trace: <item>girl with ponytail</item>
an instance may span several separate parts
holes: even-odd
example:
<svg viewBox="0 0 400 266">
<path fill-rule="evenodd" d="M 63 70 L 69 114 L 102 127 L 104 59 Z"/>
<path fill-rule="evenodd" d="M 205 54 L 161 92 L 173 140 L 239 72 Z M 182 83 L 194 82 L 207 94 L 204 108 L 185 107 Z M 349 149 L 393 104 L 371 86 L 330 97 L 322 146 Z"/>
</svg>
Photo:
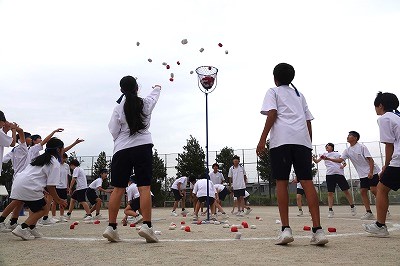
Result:
<svg viewBox="0 0 400 266">
<path fill-rule="evenodd" d="M 399 105 L 399 101 L 396 95 L 392 93 L 386 93 L 378 92 L 374 102 L 376 114 L 380 116 L 378 119 L 378 124 L 380 132 L 380 142 L 385 144 L 385 161 L 380 174 L 380 180 L 377 186 L 376 202 L 377 216 L 377 222 L 370 224 L 364 224 L 364 229 L 368 232 L 376 236 L 388 236 L 389 234 L 388 230 L 385 224 L 389 205 L 388 193 L 392 190 L 397 191 L 400 187 L 400 114 L 398 110 Z"/>
<path fill-rule="evenodd" d="M 55 188 L 60 181 L 60 161 L 64 147 L 64 143 L 60 139 L 52 137 L 48 142 L 44 153 L 36 158 L 21 172 L 16 175 L 12 187 L 10 198 L 14 200 L 19 200 L 24 202 L 30 209 L 32 213 L 22 224 L 17 226 L 12 232 L 15 235 L 25 240 L 29 240 L 42 237 L 41 233 L 37 231 L 36 224 L 39 219 L 46 213 L 45 207 L 46 203 L 44 196 L 44 191 L 46 187 L 49 194 L 53 197 L 54 201 L 64 207 L 66 206 L 66 201 L 59 198 Z"/>
<path fill-rule="evenodd" d="M 123 94 L 117 102 L 118 104 L 114 109 L 113 113 L 108 126 L 114 141 L 114 153 L 111 165 L 111 184 L 114 188 L 110 198 L 108 210 L 109 212 L 109 224 L 102 236 L 112 242 L 116 242 L 120 240 L 117 229 L 117 217 L 120 206 L 122 196 L 123 196 L 133 169 L 137 180 L 137 185 L 141 196 L 140 203 L 143 219 L 143 225 L 138 234 L 145 238 L 147 242 L 159 242 L 154 233 L 151 222 L 151 212 L 152 202 L 151 198 L 150 187 L 152 176 L 152 141 L 151 134 L 148 130 L 150 125 L 151 115 L 160 95 L 161 86 L 157 85 L 153 86 L 153 91 L 145 98 L 138 97 L 138 85 L 135 78 L 131 76 L 124 76 L 120 82 L 120 87 Z"/>
</svg>

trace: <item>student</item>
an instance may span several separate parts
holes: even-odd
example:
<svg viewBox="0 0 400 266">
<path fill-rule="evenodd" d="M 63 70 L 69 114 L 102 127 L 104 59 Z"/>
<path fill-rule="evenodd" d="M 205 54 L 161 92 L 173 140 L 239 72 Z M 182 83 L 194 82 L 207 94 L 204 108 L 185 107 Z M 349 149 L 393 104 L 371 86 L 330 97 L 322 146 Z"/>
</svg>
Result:
<svg viewBox="0 0 400 266">
<path fill-rule="evenodd" d="M 216 203 L 216 207 L 222 214 L 224 219 L 227 219 L 228 217 L 225 211 L 223 210 L 222 205 L 222 201 L 224 201 L 226 197 L 229 193 L 229 191 L 226 186 L 225 186 L 221 184 L 214 184 L 214 188 L 216 192 L 216 196 L 215 201 L 216 199 L 215 205 Z"/>
<path fill-rule="evenodd" d="M 377 218 L 376 222 L 372 224 L 364 225 L 366 231 L 376 236 L 388 236 L 389 233 L 385 224 L 389 203 L 388 195 L 391 190 L 397 191 L 400 187 L 400 112 L 398 111 L 399 101 L 396 95 L 391 93 L 385 93 L 379 92 L 374 102 L 376 114 L 380 116 L 378 119 L 378 124 L 380 132 L 380 142 L 385 143 L 385 162 L 380 175 L 380 180 L 377 187 L 376 204 L 377 214 Z"/>
<path fill-rule="evenodd" d="M 122 195 L 123 196 L 133 169 L 137 179 L 137 184 L 140 194 L 140 203 L 143 220 L 143 225 L 139 231 L 139 235 L 145 238 L 148 243 L 159 242 L 153 230 L 151 219 L 152 205 L 150 186 L 152 178 L 152 164 L 153 160 L 152 147 L 153 147 L 151 135 L 149 129 L 152 112 L 159 98 L 161 90 L 161 86 L 157 85 L 153 86 L 153 90 L 147 97 L 143 99 L 138 96 L 138 85 L 135 78 L 128 76 L 121 78 L 120 84 L 122 95 L 120 104 L 115 107 L 109 123 L 109 129 L 114 141 L 114 153 L 111 165 L 111 184 L 114 188 L 110 198 L 108 210 L 109 212 L 109 224 L 102 236 L 113 242 L 120 240 L 117 228 L 117 217 L 121 202 Z"/>
<path fill-rule="evenodd" d="M 337 184 L 343 192 L 350 206 L 352 216 L 355 216 L 357 214 L 355 206 L 351 195 L 349 191 L 350 187 L 344 175 L 344 167 L 346 166 L 346 162 L 338 163 L 327 160 L 324 160 L 326 168 L 326 180 L 328 192 L 328 204 L 329 208 L 328 213 L 328 218 L 333 218 L 334 214 L 333 208 L 334 194 Z M 334 151 L 334 143 L 329 143 L 325 146 L 326 152 L 319 158 L 312 157 L 315 163 L 319 163 L 323 157 L 336 158 L 340 158 L 340 154 L 336 151 Z"/>
<path fill-rule="evenodd" d="M 380 169 L 374 161 L 368 149 L 365 145 L 358 143 L 360 136 L 359 132 L 354 131 L 350 131 L 347 138 L 347 141 L 351 146 L 344 150 L 340 158 L 336 158 L 327 156 L 322 156 L 321 158 L 327 161 L 333 161 L 331 162 L 341 163 L 348 159 L 352 162 L 359 176 L 360 180 L 360 191 L 363 203 L 366 209 L 366 213 L 361 217 L 361 220 L 367 220 L 374 219 L 374 216 L 371 210 L 370 206 L 370 202 L 368 196 L 368 189 L 376 196 L 376 187 L 379 181 L 378 173 L 380 172 Z"/>
<path fill-rule="evenodd" d="M 282 225 L 282 231 L 276 243 L 279 245 L 284 245 L 293 241 L 292 231 L 289 225 L 288 207 L 289 205 L 288 185 L 290 172 L 293 164 L 297 177 L 304 189 L 311 214 L 313 222 L 311 244 L 318 245 L 323 245 L 329 242 L 320 224 L 319 204 L 317 194 L 312 181 L 311 161 L 312 139 L 311 121 L 313 117 L 309 110 L 304 96 L 292 85 L 294 89 L 289 86 L 294 78 L 295 72 L 294 68 L 290 65 L 285 63 L 280 63 L 275 67 L 273 72 L 275 83 L 277 87 L 269 89 L 265 96 L 261 112 L 262 115 L 267 115 L 264 129 L 257 147 L 257 155 L 259 156 L 266 152 L 266 139 L 270 132 L 270 151 L 272 174 L 276 180 L 278 204 Z"/>
<path fill-rule="evenodd" d="M 124 212 L 125 216 L 123 220 L 122 221 L 123 224 L 127 224 L 128 219 L 129 215 L 133 217 L 132 223 L 136 224 L 141 222 L 143 218 L 143 217 L 140 213 L 140 193 L 137 186 L 135 182 L 135 178 L 136 177 L 132 176 L 128 184 L 127 193 L 128 204 L 125 209 Z M 153 195 L 151 192 L 152 198 L 153 201 Z"/>
<path fill-rule="evenodd" d="M 69 193 L 71 197 L 68 213 L 67 211 L 68 220 L 71 218 L 71 214 L 74 208 L 75 202 L 78 202 L 84 209 L 86 213 L 85 217 L 82 219 L 85 221 L 90 221 L 92 218 L 91 212 L 86 200 L 87 181 L 85 173 L 83 169 L 79 167 L 80 163 L 78 160 L 74 159 L 70 161 L 70 169 L 73 170 L 72 178 L 69 187 Z M 76 182 L 76 189 L 72 192 L 73 187 Z"/>
<path fill-rule="evenodd" d="M 42 217 L 45 213 L 46 202 L 43 194 L 46 188 L 55 201 L 62 206 L 66 206 L 66 201 L 59 198 L 54 187 L 58 184 L 60 176 L 60 163 L 63 147 L 64 145 L 62 141 L 56 138 L 52 138 L 47 143 L 45 152 L 41 155 L 37 157 L 27 166 L 25 170 L 17 174 L 13 183 L 10 197 L 24 202 L 30 209 L 32 212 L 23 224 L 17 226 L 12 232 L 16 236 L 20 237 L 24 240 L 29 240 L 42 237 L 41 233 L 37 231 L 36 224 L 40 217 Z"/>
<path fill-rule="evenodd" d="M 69 191 L 68 177 L 70 172 L 70 168 L 67 162 L 69 156 L 65 153 L 63 153 L 61 165 L 60 163 L 60 182 L 57 184 L 56 189 L 57 194 L 61 199 L 66 200 L 68 199 L 68 189 Z M 59 210 L 60 214 L 59 221 L 62 222 L 67 222 L 67 218 L 64 214 L 64 208 L 61 206 L 59 206 Z M 57 205 L 54 201 L 51 208 L 53 219 L 56 219 L 56 207 Z"/>
<path fill-rule="evenodd" d="M 17 173 L 21 172 L 25 169 L 28 164 L 27 159 L 28 149 L 32 143 L 31 137 L 31 133 L 25 132 L 21 128 L 17 128 L 18 133 L 16 137 L 16 142 L 17 140 L 18 145 L 13 148 L 9 153 L 5 155 L 3 159 L 3 163 L 7 163 L 5 162 L 11 161 L 14 172 L 14 178 Z"/>
<path fill-rule="evenodd" d="M 206 205 L 205 207 L 207 207 L 207 182 L 208 182 L 208 186 L 209 204 L 212 216 L 210 217 L 213 221 L 217 219 L 216 212 L 215 204 L 216 192 L 214 186 L 214 184 L 204 176 L 202 177 L 204 178 L 197 180 L 197 181 L 194 185 L 193 192 L 196 196 L 198 200 L 196 204 L 195 210 L 195 214 L 193 218 L 194 221 L 198 221 L 198 214 L 202 203 Z"/>
<path fill-rule="evenodd" d="M 236 197 L 238 202 L 238 211 L 237 216 L 242 216 L 242 218 L 245 214 L 244 212 L 245 204 L 244 199 L 247 180 L 246 172 L 244 168 L 240 164 L 239 166 L 240 159 L 239 155 L 238 157 L 236 154 L 233 158 L 233 166 L 230 167 L 228 175 L 229 181 L 231 186 L 233 190 L 234 197 Z"/>
<path fill-rule="evenodd" d="M 296 176 L 293 173 L 294 177 L 294 178 L 292 182 L 296 184 L 296 201 L 298 209 L 298 213 L 297 216 L 303 216 L 304 213 L 302 207 L 302 198 L 305 194 L 303 187 L 302 187 L 300 182 L 298 181 Z"/>
<path fill-rule="evenodd" d="M 88 200 L 92 205 L 92 209 L 91 207 L 90 212 L 91 213 L 95 210 L 96 210 L 96 214 L 94 218 L 97 219 L 103 218 L 102 217 L 100 213 L 100 212 L 102 201 L 98 196 L 96 192 L 97 191 L 101 191 L 105 193 L 110 193 L 113 191 L 111 190 L 107 190 L 102 188 L 102 184 L 105 179 L 107 178 L 108 174 L 108 170 L 103 168 L 100 172 L 100 176 L 92 182 L 90 184 L 86 191 L 86 196 Z"/>
<path fill-rule="evenodd" d="M 244 201 L 244 205 L 245 203 L 244 209 L 246 209 L 243 214 L 244 215 L 249 215 L 252 210 L 252 209 L 249 205 L 251 204 L 248 202 L 249 196 L 250 198 L 250 193 L 246 190 L 245 189 Z M 235 212 L 235 208 L 238 208 L 238 199 L 237 197 L 233 197 L 234 202 L 233 204 L 233 208 L 231 212 L 233 215 Z M 238 212 L 235 214 L 238 215 Z"/>
<path fill-rule="evenodd" d="M 181 202 L 182 211 L 181 213 L 183 214 L 188 212 L 185 211 L 186 193 L 186 188 L 188 179 L 186 176 L 182 176 L 184 177 L 177 178 L 174 182 L 171 187 L 171 191 L 173 192 L 175 201 L 174 202 L 173 209 L 171 213 L 171 216 L 179 216 L 176 212 L 176 208 L 178 207 L 179 202 Z"/>
<path fill-rule="evenodd" d="M 220 171 L 219 173 L 219 165 L 216 163 L 215 162 L 212 166 L 213 171 L 212 171 L 209 173 L 210 179 L 214 184 L 223 184 L 225 180 L 223 175 Z"/>
</svg>

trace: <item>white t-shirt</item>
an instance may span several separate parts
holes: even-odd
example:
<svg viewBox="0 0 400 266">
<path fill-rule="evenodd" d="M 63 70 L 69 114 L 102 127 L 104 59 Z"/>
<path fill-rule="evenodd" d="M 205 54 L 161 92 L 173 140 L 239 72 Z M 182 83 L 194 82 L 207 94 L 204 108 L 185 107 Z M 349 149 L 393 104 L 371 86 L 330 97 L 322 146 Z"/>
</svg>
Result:
<svg viewBox="0 0 400 266">
<path fill-rule="evenodd" d="M 99 177 L 98 178 L 91 182 L 89 186 L 89 188 L 90 188 L 97 191 L 99 186 L 100 188 L 102 185 L 103 180 L 101 179 L 103 178 Z"/>
<path fill-rule="evenodd" d="M 303 94 L 300 93 L 300 98 L 293 89 L 288 86 L 285 85 L 269 89 L 266 94 L 262 105 L 261 114 L 266 115 L 269 110 L 277 110 L 277 118 L 270 131 L 270 148 L 275 148 L 287 144 L 296 144 L 305 146 L 311 149 L 312 145 L 306 121 L 314 119 L 308 108 L 308 106 Z"/>
<path fill-rule="evenodd" d="M 152 144 L 152 139 L 151 134 L 148 130 L 150 126 L 151 114 L 158 100 L 160 93 L 161 89 L 156 88 L 145 98 L 143 98 L 143 112 L 145 116 L 144 123 L 148 126 L 139 132 L 131 136 L 129 127 L 127 123 L 124 111 L 125 97 L 120 104 L 115 107 L 109 123 L 108 125 L 110 133 L 112 134 L 114 142 L 114 155 L 117 151 L 146 144 Z"/>
<path fill-rule="evenodd" d="M 1 127 L 0 129 L 0 164 L 0 175 L 1 177 L 2 166 L 4 151 L 4 147 L 9 147 L 11 144 L 13 140 L 14 139 L 6 134 L 5 133 Z"/>
<path fill-rule="evenodd" d="M 40 155 L 40 151 L 43 150 L 43 146 L 39 143 L 33 146 L 29 147 L 28 152 L 28 154 L 27 163 L 30 164 L 34 158 L 38 157 Z"/>
<path fill-rule="evenodd" d="M 345 159 L 350 159 L 354 166 L 359 176 L 359 178 L 367 178 L 370 171 L 370 167 L 367 158 L 371 157 L 372 158 L 369 151 L 365 145 L 358 143 L 357 143 L 353 146 L 351 146 L 344 150 L 341 156 L 342 159 L 347 160 Z M 373 174 L 377 174 L 380 172 L 380 168 L 378 167 L 376 163 L 374 163 L 374 169 Z"/>
<path fill-rule="evenodd" d="M 21 143 L 23 144 L 20 144 L 14 148 L 9 153 L 5 155 L 3 159 L 3 163 L 8 161 L 11 160 L 14 172 L 14 176 L 18 173 L 23 171 L 26 167 L 28 163 L 27 159 L 28 155 L 28 149 L 26 143 Z"/>
<path fill-rule="evenodd" d="M 73 178 L 76 178 L 76 190 L 86 189 L 87 187 L 87 181 L 86 176 L 84 172 L 80 167 L 76 167 L 73 171 Z"/>
<path fill-rule="evenodd" d="M 336 175 L 334 174 L 340 175 L 344 175 L 344 169 L 341 169 L 342 164 L 340 163 L 333 162 L 328 160 L 324 160 L 326 168 L 326 175 Z M 325 156 L 329 158 L 333 158 L 336 159 L 340 158 L 340 153 L 339 153 L 335 151 L 331 152 L 328 152 L 323 154 L 323 156 Z"/>
<path fill-rule="evenodd" d="M 140 196 L 140 195 L 137 185 L 134 183 L 132 183 L 129 187 L 128 185 L 127 191 L 127 195 L 128 201 L 130 201 L 136 198 L 139 198 Z"/>
<path fill-rule="evenodd" d="M 66 189 L 68 186 L 68 176 L 70 172 L 70 168 L 68 164 L 66 163 L 62 163 L 64 164 L 60 164 L 60 181 L 58 185 L 55 187 L 58 189 Z"/>
<path fill-rule="evenodd" d="M 180 190 L 184 190 L 186 188 L 187 184 L 187 177 L 183 176 L 184 177 L 181 177 L 175 180 L 171 187 L 173 189 L 179 190 L 178 189 L 178 183 L 181 183 L 180 188 Z"/>
<path fill-rule="evenodd" d="M 37 166 L 33 166 L 29 164 L 24 170 L 16 175 L 13 183 L 10 198 L 25 201 L 34 201 L 42 199 L 44 196 L 43 192 L 46 186 L 55 186 L 59 183 L 60 179 L 60 164 L 56 158 L 52 156 L 51 164 L 42 166 L 44 167 Z"/>
<path fill-rule="evenodd" d="M 232 186 L 234 190 L 244 189 L 246 188 L 246 184 L 244 178 L 244 177 L 246 174 L 244 167 L 238 165 L 238 167 L 231 166 L 229 170 L 228 177 L 231 178 L 232 178 Z"/>
<path fill-rule="evenodd" d="M 222 184 L 224 182 L 224 178 L 221 172 L 214 173 L 214 171 L 212 171 L 209 173 L 210 179 L 214 184 Z"/>
<path fill-rule="evenodd" d="M 300 182 L 298 182 L 297 181 L 296 186 L 298 189 L 303 189 L 303 188 Z"/>
<path fill-rule="evenodd" d="M 210 181 L 206 179 L 199 179 L 195 184 L 193 189 L 193 193 L 195 194 L 197 198 L 207 196 L 207 180 L 209 183 L 208 182 L 209 187 L 209 197 L 215 198 L 215 194 L 216 192 L 214 186 L 214 184 Z"/>
<path fill-rule="evenodd" d="M 394 143 L 394 149 L 392 157 L 389 166 L 396 167 L 400 167 L 400 117 L 392 112 L 387 112 L 378 118 L 378 122 L 380 133 L 380 141 L 383 143 Z"/>
<path fill-rule="evenodd" d="M 250 193 L 246 190 L 245 189 L 245 194 L 244 198 L 246 198 L 250 196 Z"/>
<path fill-rule="evenodd" d="M 225 190 L 225 186 L 221 184 L 214 184 L 214 188 L 216 191 L 216 193 L 218 193 L 222 191 L 224 188 Z"/>
</svg>

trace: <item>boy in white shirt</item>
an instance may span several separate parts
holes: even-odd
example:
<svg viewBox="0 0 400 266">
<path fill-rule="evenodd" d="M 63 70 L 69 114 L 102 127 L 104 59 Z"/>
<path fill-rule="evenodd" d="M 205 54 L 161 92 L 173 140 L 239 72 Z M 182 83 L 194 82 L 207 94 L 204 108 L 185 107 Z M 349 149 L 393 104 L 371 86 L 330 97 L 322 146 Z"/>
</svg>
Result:
<svg viewBox="0 0 400 266">
<path fill-rule="evenodd" d="M 235 155 L 233 158 L 233 166 L 230 167 L 228 174 L 230 185 L 233 190 L 234 197 L 236 197 L 237 198 L 238 210 L 237 216 L 244 216 L 245 201 L 244 201 L 247 178 L 245 169 L 239 164 L 240 160 L 239 156 Z"/>
<path fill-rule="evenodd" d="M 207 207 L 206 202 L 207 204 L 207 181 L 208 183 L 209 205 L 210 206 L 211 214 L 212 214 L 211 219 L 216 220 L 215 198 L 217 197 L 214 185 L 210 180 L 207 180 L 207 178 L 202 178 L 204 179 L 199 179 L 194 185 L 193 192 L 196 196 L 198 200 L 196 204 L 194 217 L 193 218 L 194 222 L 198 220 L 198 213 L 202 204 L 205 204 L 205 207 Z"/>
<path fill-rule="evenodd" d="M 223 175 L 220 171 L 219 173 L 219 165 L 216 163 L 215 162 L 212 166 L 213 171 L 212 171 L 209 173 L 210 179 L 214 184 L 223 184 L 225 180 Z"/>
<path fill-rule="evenodd" d="M 218 209 L 218 211 L 222 213 L 224 219 L 228 218 L 228 217 L 222 207 L 222 200 L 223 202 L 228 194 L 229 196 L 229 190 L 224 185 L 220 184 L 214 184 L 214 188 L 216 192 L 216 209 Z"/>
<path fill-rule="evenodd" d="M 344 175 L 344 167 L 346 166 L 346 162 L 344 161 L 341 163 L 336 163 L 331 161 L 325 160 L 326 170 L 326 180 L 328 192 L 328 204 L 329 208 L 328 213 L 328 218 L 333 218 L 334 214 L 333 208 L 334 194 L 337 184 L 345 195 L 350 205 L 352 217 L 356 215 L 356 208 L 353 201 L 352 197 L 349 191 L 350 187 Z M 322 160 L 322 157 L 340 158 L 340 154 L 334 150 L 334 143 L 328 143 L 325 147 L 327 152 L 323 154 L 320 158 L 313 157 L 313 162 L 318 163 Z"/>
<path fill-rule="evenodd" d="M 344 150 L 340 158 L 336 158 L 325 156 L 321 156 L 322 159 L 334 162 L 341 163 L 348 159 L 352 162 L 357 172 L 360 179 L 360 191 L 363 203 L 366 209 L 366 213 L 361 217 L 361 220 L 367 220 L 374 219 L 370 206 L 370 202 L 368 196 L 368 189 L 376 196 L 376 187 L 379 181 L 378 173 L 380 172 L 380 169 L 374 161 L 367 147 L 357 141 L 360 139 L 360 134 L 355 131 L 350 131 L 347 138 L 347 141 L 351 146 Z"/>
<path fill-rule="evenodd" d="M 311 168 L 312 162 L 312 134 L 311 121 L 313 117 L 308 108 L 307 102 L 304 97 L 291 83 L 295 75 L 295 70 L 291 65 L 284 63 L 280 63 L 275 67 L 273 72 L 275 83 L 277 87 L 269 89 L 265 96 L 261 113 L 268 116 L 257 148 L 257 155 L 260 156 L 266 152 L 266 143 L 268 134 L 270 133 L 270 151 L 272 174 L 276 180 L 278 203 L 282 225 L 282 231 L 276 243 L 279 245 L 284 245 L 293 241 L 292 231 L 289 225 L 289 221 L 288 208 L 289 204 L 288 185 L 292 164 L 298 179 L 302 185 L 306 195 L 313 222 L 311 244 L 316 245 L 323 245 L 329 242 L 320 224 L 319 202 L 317 194 L 312 181 L 312 172 Z M 290 83 L 294 88 L 289 87 Z"/>
<path fill-rule="evenodd" d="M 378 122 L 380 133 L 380 141 L 385 144 L 385 162 L 380 175 L 380 181 L 377 187 L 376 203 L 377 213 L 377 220 L 374 224 L 364 225 L 365 230 L 370 233 L 377 236 L 388 236 L 389 234 L 385 224 L 389 203 L 388 195 L 391 190 L 397 191 L 400 187 L 400 112 L 398 111 L 399 101 L 396 95 L 391 93 L 385 93 L 379 92 L 374 102 L 376 114 L 379 115 Z"/>
<path fill-rule="evenodd" d="M 90 210 L 90 214 L 91 213 L 95 210 L 96 210 L 96 214 L 94 218 L 98 219 L 102 218 L 100 212 L 102 201 L 98 196 L 96 192 L 97 191 L 101 191 L 105 193 L 110 193 L 113 191 L 111 190 L 107 190 L 102 188 L 102 184 L 105 179 L 107 178 L 108 174 L 108 170 L 103 168 L 100 172 L 100 176 L 96 179 L 90 183 L 86 191 L 86 196 L 89 202 L 91 203 L 92 207 Z"/>
<path fill-rule="evenodd" d="M 16 175 L 13 183 L 10 198 L 23 201 L 30 208 L 31 213 L 25 222 L 15 228 L 12 232 L 14 235 L 20 237 L 24 240 L 29 240 L 42 237 L 41 233 L 37 231 L 36 226 L 37 221 L 46 213 L 46 202 L 44 196 L 45 187 L 46 188 L 55 201 L 62 206 L 66 206 L 66 201 L 59 198 L 54 187 L 58 184 L 60 176 L 60 161 L 64 145 L 62 141 L 56 138 L 53 138 L 48 141 L 45 152 L 41 155 L 37 157 L 20 173 Z"/>
<path fill-rule="evenodd" d="M 72 177 L 69 188 L 69 194 L 71 194 L 70 206 L 67 215 L 69 220 L 71 218 L 71 214 L 74 208 L 75 201 L 82 205 L 86 213 L 86 214 L 83 220 L 88 221 L 92 219 L 92 215 L 91 215 L 89 207 L 86 201 L 87 180 L 84 171 L 79 167 L 81 162 L 75 159 L 70 162 L 70 167 L 73 171 Z M 73 187 L 76 182 L 76 189 L 72 192 Z"/>
<path fill-rule="evenodd" d="M 173 192 L 175 201 L 173 207 L 173 209 L 171 213 L 171 216 L 179 216 L 176 212 L 176 208 L 181 200 L 182 214 L 187 213 L 185 210 L 186 194 L 186 189 L 188 178 L 184 176 L 183 177 L 177 178 L 174 182 L 171 187 L 171 191 Z"/>
</svg>

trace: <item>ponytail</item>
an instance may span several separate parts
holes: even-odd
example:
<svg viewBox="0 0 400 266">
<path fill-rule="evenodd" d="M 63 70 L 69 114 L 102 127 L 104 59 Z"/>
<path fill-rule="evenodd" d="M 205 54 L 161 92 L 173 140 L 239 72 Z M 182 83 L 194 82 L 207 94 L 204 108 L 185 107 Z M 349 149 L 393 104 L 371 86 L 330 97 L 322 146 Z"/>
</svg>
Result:
<svg viewBox="0 0 400 266">
<path fill-rule="evenodd" d="M 124 111 L 127 123 L 129 127 L 130 131 L 130 135 L 133 135 L 146 128 L 147 126 L 144 121 L 146 116 L 143 111 L 143 105 L 144 107 L 143 99 L 137 96 L 138 87 L 136 79 L 130 76 L 126 76 L 121 79 L 120 83 L 121 89 L 124 94 L 126 98 L 124 105 Z"/>
<path fill-rule="evenodd" d="M 300 95 L 297 89 L 294 85 L 295 84 L 291 83 L 290 84 L 294 89 L 296 93 L 297 96 L 300 97 Z"/>
<path fill-rule="evenodd" d="M 400 117 L 400 113 L 397 108 L 395 111 L 394 109 L 394 113 Z"/>
<path fill-rule="evenodd" d="M 46 146 L 45 152 L 32 160 L 31 165 L 34 166 L 38 166 L 42 167 L 45 165 L 49 165 L 52 163 L 51 160 L 52 156 L 56 157 L 60 162 L 60 151 L 57 149 L 63 149 L 64 145 L 64 144 L 60 139 L 53 137 L 48 142 Z"/>
</svg>

